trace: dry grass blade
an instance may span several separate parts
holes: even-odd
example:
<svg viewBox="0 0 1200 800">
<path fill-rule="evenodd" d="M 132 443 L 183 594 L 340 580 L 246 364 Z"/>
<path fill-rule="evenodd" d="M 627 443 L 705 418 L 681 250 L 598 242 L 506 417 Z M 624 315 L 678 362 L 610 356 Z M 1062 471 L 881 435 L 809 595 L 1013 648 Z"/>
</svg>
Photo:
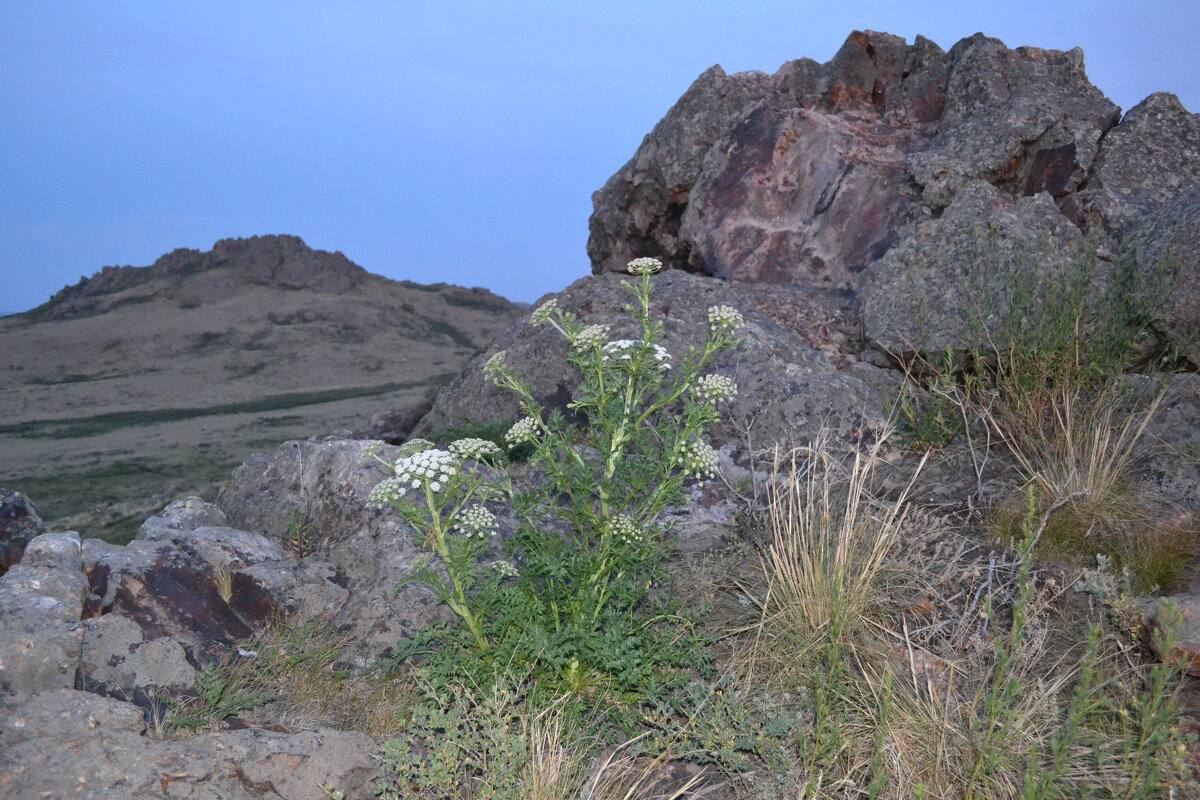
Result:
<svg viewBox="0 0 1200 800">
<path fill-rule="evenodd" d="M 865 453 L 856 453 L 848 467 L 832 452 L 828 434 L 823 434 L 810 446 L 785 453 L 777 451 L 769 497 L 769 516 L 773 539 L 763 562 L 769 592 L 763 604 L 767 630 L 788 631 L 787 635 L 810 641 L 826 633 L 836 619 L 854 626 L 871 604 L 885 559 L 894 549 L 905 518 L 911 482 L 894 504 L 877 501 L 868 490 L 873 471 L 880 462 L 880 451 L 887 435 Z"/>
<path fill-rule="evenodd" d="M 692 776 L 677 788 L 661 788 L 663 767 L 670 757 L 665 753 L 653 758 L 635 758 L 626 751 L 641 738 L 638 737 L 609 752 L 598 764 L 578 796 L 578 800 L 679 800 L 697 796 L 696 791 L 704 777 L 699 774 Z"/>
</svg>

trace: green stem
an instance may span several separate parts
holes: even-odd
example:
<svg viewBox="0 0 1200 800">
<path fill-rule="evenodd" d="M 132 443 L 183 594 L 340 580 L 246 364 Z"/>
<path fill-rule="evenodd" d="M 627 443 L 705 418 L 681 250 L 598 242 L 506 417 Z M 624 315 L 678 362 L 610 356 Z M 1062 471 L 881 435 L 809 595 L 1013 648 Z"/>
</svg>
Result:
<svg viewBox="0 0 1200 800">
<path fill-rule="evenodd" d="M 432 545 L 445 564 L 453 586 L 454 596 L 447 601 L 452 610 L 462 618 L 467 625 L 481 651 L 486 652 L 490 647 L 484 635 L 481 620 L 469 609 L 461 579 L 450 556 L 445 530 L 432 488 L 427 481 L 423 489 L 431 520 L 430 536 L 426 543 Z"/>
</svg>

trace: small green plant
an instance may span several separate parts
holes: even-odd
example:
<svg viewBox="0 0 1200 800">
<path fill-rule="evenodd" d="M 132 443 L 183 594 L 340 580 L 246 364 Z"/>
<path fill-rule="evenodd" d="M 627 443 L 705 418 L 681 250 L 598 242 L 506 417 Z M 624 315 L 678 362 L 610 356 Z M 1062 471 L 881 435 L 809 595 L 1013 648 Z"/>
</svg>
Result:
<svg viewBox="0 0 1200 800">
<path fill-rule="evenodd" d="M 703 666 L 708 660 L 687 620 L 656 587 L 666 579 L 662 566 L 669 547 L 658 518 L 666 507 L 681 502 L 686 479 L 714 477 L 718 455 L 701 436 L 719 418 L 718 405 L 737 393 L 729 377 L 703 372 L 715 354 L 739 344 L 733 332 L 743 324 L 741 314 L 725 305 L 708 309 L 710 337 L 677 362 L 661 344 L 662 324 L 651 319 L 651 275 L 662 267 L 655 259 L 637 259 L 628 266 L 636 280 L 622 282 L 635 301 L 627 307 L 639 332 L 637 338 L 610 340 L 608 325 L 584 325 L 550 300 L 532 314 L 533 325 L 550 325 L 562 335 L 582 379 L 569 404 L 575 423 L 558 413 L 546 413 L 500 351 L 486 363 L 485 376 L 519 396 L 524 415 L 503 436 L 508 444 L 529 444 L 535 480 L 518 490 L 487 462 L 498 463 L 502 449 L 494 442 L 476 437 L 456 440 L 445 450 L 414 442 L 390 466 L 396 475 L 377 485 L 368 502 L 378 507 L 393 506 L 419 531 L 430 558 L 415 566 L 407 581 L 428 585 L 458 616 L 458 625 L 428 627 L 397 652 L 399 661 L 422 652 L 426 668 L 487 683 L 499 668 L 528 667 L 544 683 L 579 695 L 605 688 L 638 694 L 662 686 L 664 667 Z M 511 504 L 519 522 L 503 543 L 505 559 L 495 560 L 496 507 Z"/>
<path fill-rule="evenodd" d="M 311 525 L 308 521 L 307 512 L 301 509 L 295 509 L 289 515 L 287 527 L 287 545 L 301 558 L 308 556 L 313 552 L 314 544 Z"/>
<path fill-rule="evenodd" d="M 218 723 L 241 712 L 251 710 L 271 701 L 271 696 L 242 693 L 227 679 L 227 675 L 219 668 L 211 666 L 196 674 L 194 687 L 195 702 L 182 706 L 169 720 L 170 726 L 195 730 Z"/>
<path fill-rule="evenodd" d="M 927 363 L 917 357 L 917 364 L 905 363 L 904 368 L 906 380 L 902 385 L 896 404 L 891 410 L 894 418 L 898 419 L 901 436 L 919 448 L 940 450 L 959 438 L 964 432 L 966 421 L 962 412 L 963 398 L 970 394 L 969 381 L 956 367 L 952 350 L 947 348 L 938 360 Z"/>
</svg>

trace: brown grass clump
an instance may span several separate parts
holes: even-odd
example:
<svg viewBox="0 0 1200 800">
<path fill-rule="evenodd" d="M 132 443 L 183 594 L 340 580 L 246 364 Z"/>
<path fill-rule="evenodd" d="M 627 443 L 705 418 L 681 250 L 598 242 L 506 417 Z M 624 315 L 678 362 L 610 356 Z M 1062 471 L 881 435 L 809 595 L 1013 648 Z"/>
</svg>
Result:
<svg viewBox="0 0 1200 800">
<path fill-rule="evenodd" d="M 345 640 L 313 623 L 299 627 L 277 624 L 241 646 L 230 656 L 226 674 L 231 687 L 243 692 L 269 695 L 273 701 L 247 714 L 247 718 L 257 723 L 271 723 L 294 729 L 320 726 L 359 731 L 379 738 L 392 735 L 403 729 L 403 715 L 411 700 L 411 687 L 396 679 L 382 681 L 372 673 L 350 674 L 339 667 L 340 650 Z"/>
<path fill-rule="evenodd" d="M 871 496 L 867 456 L 839 461 L 824 439 L 798 458 L 792 453 L 777 473 L 767 514 L 774 534 L 764 556 L 759 625 L 742 634 L 751 642 L 738 676 L 747 691 L 776 699 L 780 707 L 799 711 L 804 724 L 794 740 L 784 796 L 800 798 L 938 798 L 976 800 L 983 798 L 1170 797 L 1197 790 L 1184 765 L 1184 740 L 1176 730 L 1178 669 L 1169 665 L 1143 665 L 1129 640 L 1103 625 L 1102 613 L 1063 602 L 1069 589 L 1054 573 L 1039 572 L 1029 557 L 1035 543 L 1045 540 L 1058 509 L 1041 509 L 1035 485 L 1016 524 L 1021 533 L 1016 553 L 996 554 L 948 544 L 945 530 L 933 530 L 924 513 Z M 949 561 L 923 573 L 905 566 L 933 549 Z"/>
</svg>

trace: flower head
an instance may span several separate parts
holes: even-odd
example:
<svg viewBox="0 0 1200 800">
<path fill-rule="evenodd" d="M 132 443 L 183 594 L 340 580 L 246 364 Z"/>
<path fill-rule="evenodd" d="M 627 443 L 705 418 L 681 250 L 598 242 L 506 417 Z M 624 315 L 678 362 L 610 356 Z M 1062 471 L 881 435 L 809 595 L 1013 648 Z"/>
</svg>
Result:
<svg viewBox="0 0 1200 800">
<path fill-rule="evenodd" d="M 485 376 L 495 378 L 502 374 L 506 368 L 505 359 L 506 361 L 506 351 L 500 350 L 489 358 L 485 363 L 483 370 Z"/>
<path fill-rule="evenodd" d="M 510 562 L 506 560 L 497 560 L 491 564 L 491 567 L 504 577 L 516 577 L 520 574 L 515 566 Z"/>
<path fill-rule="evenodd" d="M 708 308 L 708 318 L 712 332 L 724 330 L 732 331 L 744 326 L 744 318 L 738 310 L 728 305 L 719 305 Z"/>
<path fill-rule="evenodd" d="M 574 339 L 573 344 L 576 350 L 582 351 L 598 347 L 604 344 L 609 333 L 609 325 L 592 324 L 584 327 L 577 332 Z"/>
<path fill-rule="evenodd" d="M 660 370 L 667 370 L 671 369 L 670 354 L 663 346 L 657 344 L 645 343 L 639 340 L 631 340 L 625 339 L 609 342 L 603 346 L 603 361 L 609 361 L 610 357 L 618 361 L 632 362 L 635 354 L 639 349 L 648 350 L 652 355 L 656 367 Z"/>
<path fill-rule="evenodd" d="M 464 461 L 480 461 L 487 457 L 502 454 L 501 448 L 492 441 L 471 437 L 455 440 L 449 446 L 449 452 Z"/>
<path fill-rule="evenodd" d="M 486 507 L 479 505 L 474 505 L 462 511 L 457 518 L 454 525 L 454 529 L 466 537 L 486 538 L 495 530 L 497 519 Z"/>
<path fill-rule="evenodd" d="M 457 458 L 450 452 L 438 449 L 432 449 L 420 452 L 398 461 L 395 466 L 396 477 L 400 482 L 409 485 L 413 490 L 427 486 L 432 492 L 438 492 L 457 473 Z"/>
<path fill-rule="evenodd" d="M 719 374 L 707 374 L 699 378 L 692 388 L 694 395 L 703 402 L 717 403 L 730 400 L 738 394 L 738 388 L 731 378 Z"/>
<path fill-rule="evenodd" d="M 535 327 L 542 325 L 549 321 L 554 313 L 557 309 L 557 302 L 555 298 L 551 298 L 536 309 L 532 314 L 530 320 L 531 325 Z"/>
<path fill-rule="evenodd" d="M 659 259 L 651 257 L 639 257 L 628 262 L 627 269 L 632 275 L 649 275 L 658 272 L 663 269 L 663 264 Z"/>
<path fill-rule="evenodd" d="M 626 515 L 620 514 L 609 522 L 609 530 L 614 539 L 626 544 L 637 544 L 645 541 L 645 532 L 633 519 Z"/>
<path fill-rule="evenodd" d="M 505 439 L 510 445 L 514 445 L 527 442 L 533 442 L 536 437 L 539 430 L 539 426 L 538 421 L 531 417 L 523 417 L 511 426 L 505 435 Z"/>
<path fill-rule="evenodd" d="M 685 475 L 691 475 L 701 480 L 717 476 L 718 455 L 712 447 L 702 440 L 694 440 L 684 443 L 678 462 Z"/>
<path fill-rule="evenodd" d="M 385 479 L 375 486 L 369 494 L 367 502 L 367 507 L 381 509 L 400 502 L 400 498 L 408 491 L 408 485 L 396 477 Z"/>
</svg>

